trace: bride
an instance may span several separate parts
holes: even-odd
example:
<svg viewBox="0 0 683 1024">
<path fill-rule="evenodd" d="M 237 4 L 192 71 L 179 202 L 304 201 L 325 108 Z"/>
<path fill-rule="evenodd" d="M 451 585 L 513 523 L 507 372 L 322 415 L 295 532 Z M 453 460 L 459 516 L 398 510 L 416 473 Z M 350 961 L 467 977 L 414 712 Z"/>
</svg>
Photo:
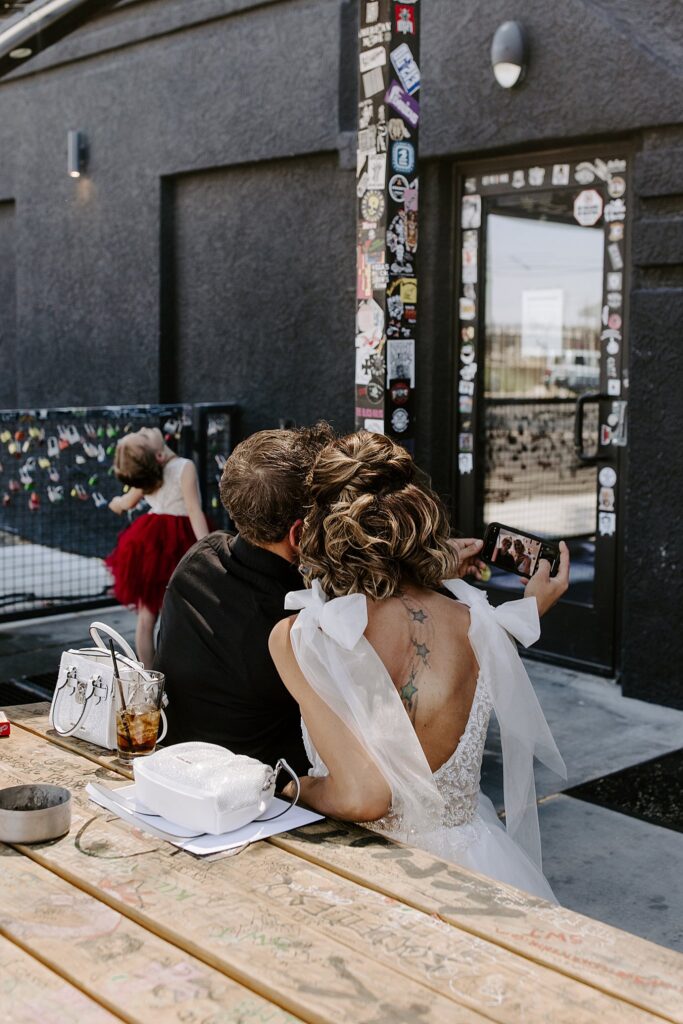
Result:
<svg viewBox="0 0 683 1024">
<path fill-rule="evenodd" d="M 408 452 L 385 436 L 362 431 L 331 443 L 320 453 L 310 475 L 310 504 L 301 539 L 301 567 L 310 589 L 288 594 L 286 607 L 301 611 L 276 625 L 270 639 L 271 653 L 283 681 L 300 705 L 304 738 L 313 768 L 301 782 L 302 800 L 323 814 L 356 822 L 549 900 L 555 899 L 542 873 L 533 769 L 534 754 L 563 776 L 565 769 L 512 638 L 527 646 L 539 638 L 539 617 L 568 589 L 569 555 L 563 543 L 559 574 L 551 580 L 547 561 L 526 585 L 526 598 L 492 609 L 483 592 L 459 579 L 457 554 L 450 541 L 446 512 L 437 496 L 416 483 L 416 468 Z M 493 709 L 498 717 L 503 752 L 506 826 L 501 824 L 490 801 L 480 791 L 480 773 L 488 722 Z"/>
</svg>

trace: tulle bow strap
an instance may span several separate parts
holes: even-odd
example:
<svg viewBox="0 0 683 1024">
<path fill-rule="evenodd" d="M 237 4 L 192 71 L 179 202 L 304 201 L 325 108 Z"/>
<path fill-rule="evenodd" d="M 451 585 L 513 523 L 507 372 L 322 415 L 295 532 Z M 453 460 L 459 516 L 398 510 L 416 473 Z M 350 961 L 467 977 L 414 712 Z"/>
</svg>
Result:
<svg viewBox="0 0 683 1024">
<path fill-rule="evenodd" d="M 489 605 L 486 593 L 460 580 L 446 580 L 443 585 L 456 597 L 470 608 L 469 639 L 492 698 L 495 713 L 499 724 L 503 757 L 504 793 L 507 831 L 540 868 L 541 856 L 533 761 L 534 756 L 559 775 L 566 779 L 566 768 L 549 728 L 513 639 L 517 639 L 526 647 L 538 639 L 540 632 L 537 604 L 534 598 L 509 601 L 496 608 Z"/>
<path fill-rule="evenodd" d="M 314 580 L 311 589 L 287 593 L 285 600 L 285 608 L 306 610 L 306 615 L 298 617 L 298 628 L 320 628 L 326 634 L 347 650 L 352 650 L 363 635 L 367 625 L 367 603 L 364 595 L 356 594 L 341 597 L 328 601 L 318 580 Z"/>
<path fill-rule="evenodd" d="M 301 610 L 290 632 L 292 647 L 299 666 L 309 684 L 349 729 L 367 752 L 387 781 L 392 793 L 392 812 L 402 820 L 407 834 L 427 831 L 438 826 L 442 818 L 444 806 L 425 756 L 393 682 L 377 653 L 364 636 L 367 625 L 367 602 L 363 595 L 350 595 L 328 600 L 316 579 L 310 590 L 291 592 L 285 598 L 285 608 Z M 306 725 L 314 743 L 316 738 L 315 723 L 308 721 Z M 318 751 L 324 761 L 324 749 Z"/>
</svg>

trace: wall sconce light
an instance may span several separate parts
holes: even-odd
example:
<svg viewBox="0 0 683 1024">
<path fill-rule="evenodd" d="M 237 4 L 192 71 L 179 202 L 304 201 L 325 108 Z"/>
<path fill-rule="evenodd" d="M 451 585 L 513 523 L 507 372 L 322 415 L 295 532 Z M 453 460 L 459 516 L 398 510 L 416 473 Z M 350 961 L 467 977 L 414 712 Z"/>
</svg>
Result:
<svg viewBox="0 0 683 1024">
<path fill-rule="evenodd" d="M 521 24 L 516 21 L 508 21 L 501 24 L 496 31 L 493 38 L 491 50 L 491 61 L 494 75 L 499 85 L 507 90 L 516 85 L 523 79 L 528 59 L 528 47 L 526 34 Z"/>
<path fill-rule="evenodd" d="M 81 132 L 69 129 L 67 139 L 67 168 L 69 176 L 73 178 L 79 178 L 85 169 L 87 157 L 87 148 L 85 138 Z"/>
</svg>

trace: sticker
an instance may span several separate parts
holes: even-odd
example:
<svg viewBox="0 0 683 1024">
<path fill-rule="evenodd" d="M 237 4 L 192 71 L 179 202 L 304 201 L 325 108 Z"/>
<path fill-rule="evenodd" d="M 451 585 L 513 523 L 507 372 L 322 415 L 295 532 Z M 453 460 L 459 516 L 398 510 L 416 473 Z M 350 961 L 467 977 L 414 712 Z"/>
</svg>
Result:
<svg viewBox="0 0 683 1024">
<path fill-rule="evenodd" d="M 599 512 L 599 534 L 602 536 L 613 536 L 616 531 L 616 514 L 613 512 Z"/>
<path fill-rule="evenodd" d="M 620 272 L 607 272 L 607 288 L 610 290 L 616 290 L 621 291 L 623 282 L 623 274 Z"/>
<path fill-rule="evenodd" d="M 526 183 L 525 174 L 524 170 L 519 169 L 514 171 L 512 175 L 512 187 L 518 189 L 524 187 Z"/>
<path fill-rule="evenodd" d="M 477 283 L 477 275 L 478 271 L 477 260 L 477 251 L 462 249 L 462 283 Z"/>
<path fill-rule="evenodd" d="M 490 174 L 482 176 L 482 186 L 485 187 L 503 184 L 509 184 L 510 178 L 509 173 L 505 172 L 503 173 Z"/>
<path fill-rule="evenodd" d="M 613 338 L 608 342 L 606 346 L 606 351 L 611 355 L 617 355 L 620 349 L 619 342 Z"/>
<path fill-rule="evenodd" d="M 622 302 L 622 292 L 608 292 L 606 296 L 607 302 L 609 307 L 618 309 L 621 308 Z"/>
<path fill-rule="evenodd" d="M 389 137 L 392 141 L 400 141 L 411 136 L 401 118 L 390 118 L 387 124 L 387 128 Z"/>
<path fill-rule="evenodd" d="M 391 62 L 401 83 L 408 94 L 412 95 L 418 91 L 420 87 L 420 71 L 408 44 L 404 42 L 392 51 L 390 55 Z"/>
<path fill-rule="evenodd" d="M 474 396 L 474 382 L 460 379 L 458 386 L 459 395 Z"/>
<path fill-rule="evenodd" d="M 393 381 L 390 386 L 390 394 L 391 400 L 395 405 L 400 406 L 406 405 L 410 397 L 410 388 L 409 381 L 404 379 Z"/>
<path fill-rule="evenodd" d="M 376 24 L 372 24 L 360 29 L 359 38 L 363 49 L 367 49 L 375 46 L 383 41 L 387 35 L 391 34 L 391 22 L 377 22 Z"/>
<path fill-rule="evenodd" d="M 470 364 L 474 362 L 476 357 L 476 353 L 474 345 L 470 342 L 462 344 L 460 351 L 460 361 L 464 364 Z"/>
<path fill-rule="evenodd" d="M 611 198 L 619 198 L 625 193 L 626 187 L 625 180 L 621 177 L 617 176 L 610 179 L 607 184 L 607 190 Z"/>
<path fill-rule="evenodd" d="M 376 190 L 371 190 L 366 192 L 361 201 L 361 214 L 364 220 L 375 222 L 379 221 L 384 213 L 385 203 L 383 192 Z"/>
<path fill-rule="evenodd" d="M 465 230 L 462 235 L 462 241 L 463 249 L 472 250 L 476 250 L 478 246 L 478 232 L 475 230 Z"/>
<path fill-rule="evenodd" d="M 623 240 L 624 236 L 624 224 L 621 222 L 615 222 L 610 225 L 609 232 L 609 240 L 612 242 L 617 242 Z"/>
<path fill-rule="evenodd" d="M 378 19 L 379 15 L 379 0 L 367 0 L 366 5 L 365 20 L 368 25 L 375 23 Z"/>
<path fill-rule="evenodd" d="M 461 211 L 461 228 L 466 229 L 475 229 L 480 227 L 481 223 L 481 195 L 469 195 L 462 198 Z"/>
<path fill-rule="evenodd" d="M 411 127 L 416 128 L 419 121 L 419 103 L 415 100 L 393 79 L 386 93 L 385 98 L 386 103 L 404 118 Z"/>
<path fill-rule="evenodd" d="M 387 264 L 384 263 L 380 264 L 374 264 L 370 267 L 372 290 L 375 291 L 381 291 L 386 288 L 389 278 L 389 268 Z"/>
<path fill-rule="evenodd" d="M 392 143 L 391 152 L 391 157 L 392 167 L 395 172 L 401 172 L 405 174 L 412 174 L 415 168 L 415 151 L 413 143 L 406 141 Z"/>
<path fill-rule="evenodd" d="M 607 381 L 607 393 L 609 396 L 616 397 L 620 396 L 621 390 L 621 384 L 620 380 L 616 379 L 611 379 Z"/>
<path fill-rule="evenodd" d="M 553 164 L 551 184 L 560 186 L 569 185 L 570 165 L 568 164 Z"/>
<path fill-rule="evenodd" d="M 471 320 L 475 318 L 476 312 L 475 301 L 465 297 L 459 299 L 459 318 L 462 320 Z"/>
<path fill-rule="evenodd" d="M 357 183 L 356 193 L 358 198 L 361 199 L 367 190 L 368 186 L 368 180 L 369 180 L 367 171 L 363 173 Z"/>
<path fill-rule="evenodd" d="M 376 349 L 383 339 L 385 318 L 383 309 L 373 298 L 360 302 L 358 308 L 356 316 L 356 347 L 360 349 Z"/>
<path fill-rule="evenodd" d="M 470 325 L 462 328 L 461 331 L 461 339 L 464 341 L 470 341 L 474 339 L 475 335 L 475 328 Z"/>
<path fill-rule="evenodd" d="M 575 199 L 573 207 L 574 217 L 578 224 L 582 226 L 592 226 L 596 224 L 602 215 L 603 209 L 603 201 L 601 195 L 595 189 L 583 190 Z"/>
<path fill-rule="evenodd" d="M 384 88 L 384 75 L 381 67 L 377 67 L 361 76 L 363 81 L 364 97 L 367 99 L 381 92 Z"/>
<path fill-rule="evenodd" d="M 377 149 L 377 125 L 371 125 L 358 130 L 358 151 L 361 153 L 374 153 Z"/>
<path fill-rule="evenodd" d="M 469 414 L 473 411 L 473 400 L 471 397 L 460 395 L 458 408 L 460 413 Z"/>
<path fill-rule="evenodd" d="M 614 199 L 607 203 L 604 210 L 605 221 L 609 223 L 613 221 L 623 221 L 626 213 L 626 206 L 622 199 Z"/>
<path fill-rule="evenodd" d="M 386 180 L 386 154 L 370 154 L 367 159 L 368 168 L 367 173 L 368 181 L 367 188 L 374 190 L 383 190 Z"/>
<path fill-rule="evenodd" d="M 413 338 L 407 339 L 387 339 L 387 380 L 391 381 L 400 378 L 408 379 L 411 387 L 415 387 L 415 342 Z"/>
<path fill-rule="evenodd" d="M 384 434 L 384 419 L 374 418 L 364 418 L 364 429 L 371 433 Z"/>
<path fill-rule="evenodd" d="M 545 168 L 538 166 L 529 168 L 528 173 L 528 182 L 530 186 L 542 186 L 545 178 Z"/>
<path fill-rule="evenodd" d="M 471 363 L 462 365 L 459 371 L 459 375 L 462 380 L 469 381 L 473 381 L 477 373 L 477 365 L 475 361 Z"/>
<path fill-rule="evenodd" d="M 473 454 L 460 453 L 458 457 L 458 470 L 461 475 L 465 475 L 471 473 L 473 470 Z"/>
<path fill-rule="evenodd" d="M 391 417 L 391 424 L 394 431 L 398 433 L 402 433 L 406 431 L 409 425 L 409 413 L 403 408 L 398 408 L 393 411 Z"/>
<path fill-rule="evenodd" d="M 459 450 L 465 452 L 473 452 L 473 433 L 460 433 L 458 441 Z"/>
<path fill-rule="evenodd" d="M 463 284 L 463 294 L 465 298 L 470 299 L 474 301 L 476 298 L 476 290 L 474 284 L 470 283 Z"/>
<path fill-rule="evenodd" d="M 359 57 L 359 64 L 361 73 L 365 73 L 382 66 L 386 65 L 386 50 L 382 45 L 369 50 L 361 51 Z"/>
<path fill-rule="evenodd" d="M 404 191 L 404 204 L 406 212 L 417 212 L 418 206 L 418 186 L 417 179 L 414 179 L 413 183 Z"/>
<path fill-rule="evenodd" d="M 619 244 L 615 242 L 608 245 L 607 250 L 611 265 L 614 270 L 623 270 L 623 260 Z"/>
<path fill-rule="evenodd" d="M 599 493 L 598 503 L 600 511 L 614 511 L 615 495 L 614 489 L 611 487 L 601 487 Z"/>
<path fill-rule="evenodd" d="M 602 486 L 612 488 L 615 486 L 617 479 L 616 471 L 610 466 L 604 466 L 599 473 L 599 481 Z"/>
<path fill-rule="evenodd" d="M 414 304 L 417 303 L 417 279 L 413 277 L 399 279 L 399 293 L 401 298 L 404 303 Z"/>
<path fill-rule="evenodd" d="M 581 184 L 589 184 L 595 181 L 596 175 L 594 165 L 587 161 L 583 161 L 577 165 L 574 171 L 574 179 Z"/>
<path fill-rule="evenodd" d="M 477 181 L 476 177 L 467 177 L 464 182 L 464 191 L 469 194 L 475 193 L 477 190 Z"/>
<path fill-rule="evenodd" d="M 415 35 L 415 20 L 414 9 L 412 5 L 401 3 L 396 3 L 394 7 L 395 19 L 395 29 L 397 33 L 407 35 Z"/>
<path fill-rule="evenodd" d="M 608 319 L 608 328 L 616 330 L 620 330 L 622 326 L 622 320 L 621 316 L 617 313 L 612 313 Z"/>
<path fill-rule="evenodd" d="M 389 197 L 396 203 L 400 205 L 403 203 L 405 190 L 408 188 L 408 180 L 402 174 L 395 174 L 390 180 L 388 186 Z"/>
</svg>

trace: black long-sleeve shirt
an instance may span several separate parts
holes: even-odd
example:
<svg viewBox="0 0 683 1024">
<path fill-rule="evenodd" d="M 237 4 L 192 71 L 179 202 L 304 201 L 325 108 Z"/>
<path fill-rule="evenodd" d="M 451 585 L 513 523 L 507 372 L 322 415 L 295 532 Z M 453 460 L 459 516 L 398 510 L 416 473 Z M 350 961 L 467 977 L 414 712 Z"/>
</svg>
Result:
<svg viewBox="0 0 683 1024">
<path fill-rule="evenodd" d="M 273 765 L 283 756 L 298 774 L 305 774 L 309 766 L 301 736 L 299 707 L 281 681 L 268 650 L 268 637 L 274 625 L 288 614 L 283 607 L 286 592 L 303 588 L 298 569 L 279 556 L 222 532 L 214 532 L 197 543 L 181 560 L 168 586 L 164 600 L 154 668 L 166 674 L 168 731 L 165 744 L 194 740 L 213 742 Z"/>
</svg>

